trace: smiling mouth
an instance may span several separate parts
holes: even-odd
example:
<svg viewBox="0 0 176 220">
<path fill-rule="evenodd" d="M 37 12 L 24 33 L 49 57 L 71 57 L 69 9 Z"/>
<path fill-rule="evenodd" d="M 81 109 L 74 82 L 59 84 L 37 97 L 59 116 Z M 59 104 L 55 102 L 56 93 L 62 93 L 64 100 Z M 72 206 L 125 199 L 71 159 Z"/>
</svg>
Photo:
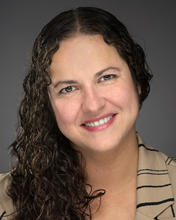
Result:
<svg viewBox="0 0 176 220">
<path fill-rule="evenodd" d="M 113 114 L 108 116 L 95 121 L 89 122 L 82 124 L 82 126 L 89 127 L 91 128 L 92 126 L 92 128 L 95 127 L 101 126 L 109 122 L 116 114 Z"/>
</svg>

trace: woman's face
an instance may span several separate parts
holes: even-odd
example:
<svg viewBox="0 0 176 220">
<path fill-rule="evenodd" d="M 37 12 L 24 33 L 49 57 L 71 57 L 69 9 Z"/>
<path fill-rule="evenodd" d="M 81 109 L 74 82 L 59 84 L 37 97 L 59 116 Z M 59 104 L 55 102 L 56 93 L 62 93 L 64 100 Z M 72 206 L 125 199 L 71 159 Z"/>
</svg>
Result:
<svg viewBox="0 0 176 220">
<path fill-rule="evenodd" d="M 60 131 L 72 142 L 74 146 L 80 150 L 87 152 L 91 151 L 102 152 L 108 151 L 118 147 L 126 139 L 135 131 L 135 124 L 138 113 L 139 105 L 137 92 L 129 69 L 127 64 L 119 55 L 114 47 L 106 44 L 101 35 L 83 35 L 79 34 L 61 42 L 58 51 L 54 54 L 50 68 L 52 83 L 49 88 L 50 99 Z"/>
</svg>

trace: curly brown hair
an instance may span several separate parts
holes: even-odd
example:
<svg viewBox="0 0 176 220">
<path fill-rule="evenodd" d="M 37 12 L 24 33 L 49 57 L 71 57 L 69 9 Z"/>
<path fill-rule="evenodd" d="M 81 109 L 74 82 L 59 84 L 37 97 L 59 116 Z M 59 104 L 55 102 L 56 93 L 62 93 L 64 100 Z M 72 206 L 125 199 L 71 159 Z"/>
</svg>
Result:
<svg viewBox="0 0 176 220">
<path fill-rule="evenodd" d="M 11 172 L 12 180 L 8 193 L 11 198 L 16 209 L 15 215 L 13 217 L 14 220 L 48 220 L 59 219 L 57 220 L 84 219 L 88 216 L 91 220 L 91 213 L 90 204 L 92 200 L 99 198 L 106 192 L 102 189 L 92 192 L 92 186 L 86 184 L 85 163 L 83 156 L 70 145 L 70 141 L 61 133 L 57 125 L 53 111 L 49 100 L 48 91 L 48 87 L 51 83 L 49 68 L 52 61 L 52 57 L 59 48 L 59 42 L 70 37 L 76 33 L 91 34 L 99 34 L 103 36 L 105 42 L 114 46 L 117 50 L 121 57 L 125 60 L 129 67 L 135 83 L 141 85 L 141 92 L 139 99 L 141 105 L 144 100 L 148 95 L 150 88 L 149 82 L 152 77 L 148 69 L 143 49 L 132 40 L 126 28 L 118 19 L 108 12 L 101 9 L 90 7 L 80 7 L 75 9 L 60 13 L 44 27 L 36 39 L 33 47 L 31 65 L 23 84 L 24 92 L 24 96 L 19 109 L 19 123 L 16 140 L 10 146 L 12 154 L 17 159 L 14 168 Z M 88 185 L 91 189 L 89 194 L 86 189 Z"/>
</svg>

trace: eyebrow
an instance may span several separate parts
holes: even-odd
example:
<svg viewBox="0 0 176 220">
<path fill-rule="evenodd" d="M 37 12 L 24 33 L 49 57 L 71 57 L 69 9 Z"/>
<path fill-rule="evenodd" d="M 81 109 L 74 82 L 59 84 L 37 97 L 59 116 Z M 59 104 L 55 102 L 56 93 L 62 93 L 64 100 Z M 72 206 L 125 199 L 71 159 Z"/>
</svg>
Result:
<svg viewBox="0 0 176 220">
<path fill-rule="evenodd" d="M 108 67 L 99 71 L 95 73 L 95 78 L 97 78 L 102 75 L 105 71 L 112 69 L 116 70 L 120 72 L 122 70 L 118 67 L 115 67 L 112 66 Z M 77 84 L 78 82 L 79 81 L 71 80 L 65 80 L 63 81 L 59 81 L 57 82 L 53 85 L 54 87 L 55 88 L 60 85 L 63 84 L 69 84 L 67 85 L 72 84 Z"/>
</svg>

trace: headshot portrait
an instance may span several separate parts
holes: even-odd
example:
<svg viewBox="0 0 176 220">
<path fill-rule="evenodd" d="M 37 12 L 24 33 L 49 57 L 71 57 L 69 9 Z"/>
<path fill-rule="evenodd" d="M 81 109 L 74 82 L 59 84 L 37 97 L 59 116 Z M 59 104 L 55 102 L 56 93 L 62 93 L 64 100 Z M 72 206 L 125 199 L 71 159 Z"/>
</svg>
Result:
<svg viewBox="0 0 176 220">
<path fill-rule="evenodd" d="M 0 193 L 0 219 L 5 220 L 92 220 L 153 220 L 176 219 L 176 161 L 175 138 L 175 84 L 176 80 L 175 63 L 176 16 L 175 11 L 176 4 L 172 1 L 139 2 L 115 1 L 80 1 L 41 1 L 25 3 L 21 1 L 11 2 L 7 1 L 2 3 L 1 14 L 2 45 L 1 58 L 1 98 L 2 102 L 1 115 Z"/>
</svg>

